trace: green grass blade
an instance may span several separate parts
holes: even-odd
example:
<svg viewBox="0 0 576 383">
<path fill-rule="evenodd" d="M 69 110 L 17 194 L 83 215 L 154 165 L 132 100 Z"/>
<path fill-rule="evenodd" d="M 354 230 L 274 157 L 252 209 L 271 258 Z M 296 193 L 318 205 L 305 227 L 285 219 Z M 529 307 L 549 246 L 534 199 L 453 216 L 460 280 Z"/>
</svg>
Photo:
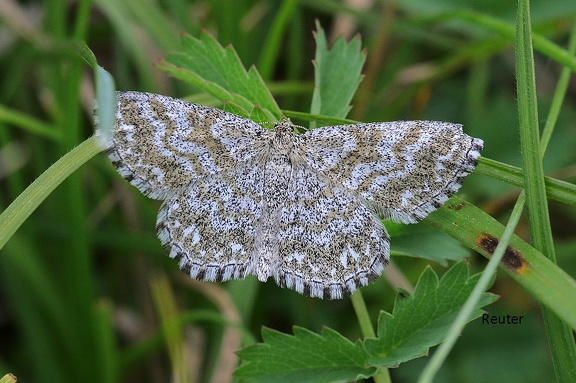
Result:
<svg viewBox="0 0 576 383">
<path fill-rule="evenodd" d="M 95 137 L 91 137 L 79 145 L 61 158 L 41 175 L 20 194 L 0 215 L 0 249 L 5 245 L 8 240 L 44 199 L 70 175 L 91 158 L 101 151 L 101 147 L 99 146 Z"/>
<path fill-rule="evenodd" d="M 572 72 L 569 67 L 564 67 L 559 78 L 554 94 L 546 122 L 541 137 L 541 149 L 543 155 L 545 152 L 554 128 L 556 124 L 568 87 Z M 568 45 L 568 52 L 573 55 L 576 51 L 576 23 L 572 28 L 572 29 Z"/>
<path fill-rule="evenodd" d="M 540 302 L 551 309 L 575 330 L 576 328 L 576 299 L 576 282 L 573 278 L 533 247 L 515 234 L 511 240 L 501 264 L 504 270 Z M 425 221 L 458 240 L 464 245 L 478 252 L 487 258 L 491 258 L 504 232 L 504 226 L 482 210 L 458 196 L 454 196 L 445 204 L 427 217 Z"/>
<path fill-rule="evenodd" d="M 0 104 L 0 122 L 14 125 L 29 133 L 56 141 L 60 141 L 62 138 L 62 131 L 57 126 L 39 120 L 30 116 L 30 115 L 14 110 Z"/>
<path fill-rule="evenodd" d="M 517 225 L 521 217 L 524 204 L 524 194 L 522 193 L 514 208 L 509 221 L 495 250 L 493 255 L 472 292 L 453 323 L 447 336 L 423 371 L 418 381 L 420 383 L 431 383 L 434 377 L 440 368 L 462 332 L 465 326 L 485 291 L 487 290 L 492 282 L 497 269 L 503 257 Z"/>
<path fill-rule="evenodd" d="M 479 294 L 487 288 L 489 281 L 493 277 L 509 243 L 514 230 L 517 225 L 524 207 L 526 193 L 522 190 L 514 207 L 510 220 L 505 229 L 501 239 L 496 248 L 493 255 L 482 276 L 466 304 L 452 326 L 450 333 L 446 340 L 439 348 L 420 376 L 419 382 L 424 383 L 431 382 L 445 360 L 460 334 L 462 333 L 466 319 L 474 306 L 475 302 L 479 299 Z M 567 68 L 564 68 L 557 85 L 552 104 L 543 134 L 543 139 L 540 144 L 540 148 L 543 156 L 557 119 L 560 108 L 566 92 L 571 71 Z M 576 51 L 576 25 L 573 29 L 569 45 L 570 52 Z M 571 334 L 570 329 L 566 329 L 560 321 L 556 320 L 555 325 L 559 326 L 555 331 L 559 334 Z M 523 181 L 522 172 L 517 176 Z"/>
<path fill-rule="evenodd" d="M 371 338 L 376 338 L 376 334 L 374 330 L 366 304 L 362 294 L 361 290 L 356 290 L 351 296 L 350 298 L 359 323 L 362 334 L 364 339 Z M 375 383 L 387 383 L 391 382 L 391 379 L 388 368 L 379 368 L 377 373 L 373 377 Z"/>
<path fill-rule="evenodd" d="M 169 51 L 177 49 L 179 46 L 179 35 L 178 31 L 173 25 L 172 20 L 169 20 L 162 11 L 160 7 L 150 6 L 144 5 L 141 0 L 125 0 L 123 3 L 133 16 L 139 26 L 145 29 L 163 51 Z"/>
<path fill-rule="evenodd" d="M 140 83 L 140 89 L 151 91 L 155 88 L 154 83 L 155 77 L 145 48 L 138 36 L 137 31 L 127 6 L 123 2 L 112 0 L 95 0 L 94 2 L 106 16 L 112 26 L 116 31 L 116 36 L 118 36 L 118 40 L 126 54 L 132 58 L 137 67 Z"/>
<path fill-rule="evenodd" d="M 163 327 L 164 338 L 172 370 L 172 375 L 176 382 L 189 382 L 190 378 L 186 363 L 186 358 L 181 324 L 177 317 L 178 311 L 175 297 L 167 277 L 163 274 L 157 274 L 150 282 L 156 308 Z"/>
<path fill-rule="evenodd" d="M 522 157 L 530 232 L 535 248 L 543 252 L 551 261 L 555 263 L 555 253 L 549 216 L 545 186 L 539 133 L 536 90 L 533 55 L 529 0 L 519 0 L 518 5 L 516 42 L 516 71 L 518 108 Z M 576 381 L 576 346 L 571 329 L 558 318 L 555 313 L 546 307 L 542 307 L 548 341 L 556 374 L 558 380 L 563 382 Z"/>
<path fill-rule="evenodd" d="M 442 20 L 456 19 L 468 21 L 507 38 L 512 42 L 516 35 L 515 28 L 512 24 L 487 14 L 467 9 L 459 9 L 456 11 L 451 11 L 423 19 L 427 22 Z M 532 40 L 534 49 L 558 62 L 576 72 L 576 57 L 567 50 L 562 48 L 545 37 L 536 33 L 532 33 Z"/>
<path fill-rule="evenodd" d="M 282 46 L 281 42 L 286 28 L 290 21 L 297 7 L 299 0 L 284 0 L 277 12 L 263 47 L 257 66 L 261 75 L 264 80 L 268 80 L 272 77 L 272 73 L 277 61 L 279 52 Z"/>
<path fill-rule="evenodd" d="M 520 168 L 493 160 L 485 157 L 480 157 L 476 172 L 507 183 L 520 187 L 524 186 L 523 172 Z M 550 177 L 544 177 L 547 196 L 553 199 L 576 207 L 576 185 Z"/>
</svg>

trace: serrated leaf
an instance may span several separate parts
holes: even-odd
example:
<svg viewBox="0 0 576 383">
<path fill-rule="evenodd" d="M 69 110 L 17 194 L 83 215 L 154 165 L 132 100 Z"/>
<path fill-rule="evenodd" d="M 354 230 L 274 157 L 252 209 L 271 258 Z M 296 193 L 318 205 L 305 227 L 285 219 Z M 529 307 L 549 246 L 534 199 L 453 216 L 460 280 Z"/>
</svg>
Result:
<svg viewBox="0 0 576 383">
<path fill-rule="evenodd" d="M 367 355 L 360 342 L 353 343 L 332 329 L 324 328 L 320 335 L 300 327 L 294 327 L 294 335 L 284 334 L 274 330 L 263 328 L 262 333 L 264 343 L 253 345 L 239 351 L 238 355 L 246 362 L 236 370 L 235 375 L 244 381 L 253 382 L 263 382 L 288 383 L 348 382 L 358 378 L 371 376 L 376 372 L 376 368 L 365 366 Z"/>
<path fill-rule="evenodd" d="M 335 331 L 325 327 L 320 335 L 299 327 L 295 327 L 293 336 L 268 329 L 262 331 L 264 343 L 254 345 L 239 351 L 239 355 L 245 362 L 236 372 L 237 376 L 249 382 L 330 382 L 349 381 L 374 375 L 378 368 L 391 367 L 426 354 L 429 348 L 441 342 L 445 337 L 452 323 L 477 282 L 480 274 L 469 276 L 467 265 L 463 262 L 456 264 L 444 274 L 441 280 L 429 266 L 422 274 L 412 295 L 404 291 L 399 292 L 392 314 L 381 312 L 378 325 L 378 338 L 353 343 Z M 480 308 L 496 300 L 496 295 L 485 292 L 469 320 L 477 319 L 483 312 Z"/>
<path fill-rule="evenodd" d="M 247 118 L 250 116 L 248 112 L 243 108 L 237 104 L 231 101 L 226 101 L 222 109 L 223 110 L 229 113 L 235 114 L 242 117 Z"/>
<path fill-rule="evenodd" d="M 159 68 L 171 74 L 181 80 L 201 88 L 223 102 L 232 102 L 244 110 L 244 115 L 250 115 L 256 104 L 267 111 L 263 114 L 273 116 L 274 120 L 279 120 L 281 116 L 281 111 L 256 69 L 252 67 L 247 71 L 232 46 L 224 48 L 211 36 L 203 31 L 199 39 L 188 35 L 182 36 L 182 50 L 167 55 L 165 60 L 159 64 Z"/>
<path fill-rule="evenodd" d="M 356 36 L 348 43 L 342 38 L 337 39 L 332 48 L 328 50 L 328 45 L 324 31 L 321 27 L 319 22 L 316 22 L 316 31 L 315 36 L 317 45 L 314 63 L 315 71 L 315 87 L 312 100 L 311 113 L 344 118 L 350 109 L 350 103 L 362 79 L 361 71 L 367 55 L 362 51 L 360 38 Z"/>
<path fill-rule="evenodd" d="M 429 267 L 423 272 L 412 295 L 406 292 L 401 292 L 397 297 L 392 314 L 382 312 L 378 321 L 377 339 L 366 339 L 363 344 L 370 355 L 367 364 L 382 367 L 391 367 L 426 354 L 430 347 L 437 345 L 442 341 L 461 308 L 471 292 L 480 275 L 469 276 L 467 265 L 463 261 L 456 264 L 445 273 L 440 281 L 434 271 Z M 470 320 L 478 318 L 483 313 L 480 308 L 496 300 L 496 295 L 485 292 Z"/>
<path fill-rule="evenodd" d="M 252 110 L 250 115 L 249 118 L 254 121 L 258 121 L 262 123 L 270 122 L 274 122 L 275 120 L 275 116 L 274 116 L 267 110 L 262 108 L 258 105 L 255 105 L 255 106 Z"/>
</svg>

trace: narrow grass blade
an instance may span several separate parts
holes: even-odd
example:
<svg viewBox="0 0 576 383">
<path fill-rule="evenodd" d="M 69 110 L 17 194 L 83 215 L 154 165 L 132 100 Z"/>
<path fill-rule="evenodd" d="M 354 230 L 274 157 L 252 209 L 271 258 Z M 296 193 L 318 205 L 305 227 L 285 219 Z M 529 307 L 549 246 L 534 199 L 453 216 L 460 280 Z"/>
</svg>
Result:
<svg viewBox="0 0 576 383">
<path fill-rule="evenodd" d="M 22 224 L 47 196 L 71 174 L 91 158 L 102 150 L 94 136 L 85 141 L 61 158 L 41 175 L 20 194 L 0 215 L 0 249 L 4 246 L 9 239 Z"/>
</svg>

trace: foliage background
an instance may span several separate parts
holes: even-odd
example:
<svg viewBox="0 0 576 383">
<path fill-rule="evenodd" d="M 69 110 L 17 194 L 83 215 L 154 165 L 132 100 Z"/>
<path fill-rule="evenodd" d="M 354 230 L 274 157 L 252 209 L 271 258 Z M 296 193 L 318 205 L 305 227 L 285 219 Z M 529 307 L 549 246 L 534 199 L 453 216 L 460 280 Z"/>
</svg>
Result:
<svg viewBox="0 0 576 383">
<path fill-rule="evenodd" d="M 181 31 L 196 36 L 205 28 L 223 45 L 231 43 L 245 65 L 256 64 L 283 109 L 308 112 L 312 93 L 315 18 L 331 36 L 360 34 L 368 51 L 366 75 L 349 117 L 358 120 L 436 119 L 463 123 L 468 134 L 485 139 L 483 156 L 519 166 L 521 162 L 515 89 L 513 39 L 495 35 L 465 17 L 464 10 L 472 10 L 514 23 L 516 3 L 491 0 L 401 0 L 394 2 L 366 2 L 363 8 L 354 2 L 323 1 L 174 1 L 104 0 L 69 2 L 48 0 L 43 2 L 0 2 L 3 38 L 0 44 L 0 206 L 4 208 L 57 159 L 92 134 L 92 82 L 89 70 L 64 44 L 69 37 L 87 41 L 101 65 L 114 75 L 118 89 L 150 91 L 217 105 L 216 100 L 169 77 L 154 67 L 168 52 L 179 49 Z M 159 323 L 177 311 L 190 314 L 184 338 L 189 351 L 188 364 L 197 381 L 219 381 L 218 372 L 235 363 L 232 351 L 259 338 L 262 325 L 290 333 L 294 324 L 318 332 L 326 325 L 354 340 L 361 336 L 350 301 L 323 302 L 250 279 L 221 285 L 198 284 L 181 277 L 174 262 L 164 255 L 153 230 L 158 204 L 145 198 L 116 175 L 106 158 L 100 154 L 54 191 L 0 252 L 0 373 L 12 372 L 23 381 L 122 381 L 161 382 L 172 374 L 170 360 L 175 359 L 159 335 Z M 538 303 L 503 272 L 490 290 L 502 298 L 487 308 L 492 315 L 523 315 L 522 325 L 487 325 L 478 320 L 468 325 L 439 376 L 438 381 L 481 382 L 512 382 L 549 381 L 553 376 Z M 362 291 L 375 322 L 379 311 L 392 309 L 399 277 L 413 285 L 428 263 L 440 274 L 446 267 L 424 259 L 432 246 L 457 258 L 466 255 L 473 269 L 482 269 L 485 259 L 459 247 L 445 249 L 454 243 L 443 239 L 423 243 L 421 231 L 431 232 L 425 223 L 408 230 L 391 228 L 393 251 L 421 254 L 421 258 L 394 256 L 398 269 Z M 574 181 L 576 153 L 575 89 L 572 83 L 544 161 L 546 171 L 557 178 Z M 493 216 L 505 222 L 519 189 L 475 173 L 467 179 L 461 193 Z M 565 47 L 576 12 L 576 4 L 570 0 L 531 1 L 533 29 Z M 575 209 L 551 202 L 550 211 L 559 265 L 574 277 L 576 273 Z M 546 112 L 561 68 L 556 62 L 536 54 L 536 69 L 539 109 Z M 420 358 L 391 371 L 393 381 L 414 381 L 427 358 Z M 238 320 L 242 322 L 240 333 L 221 324 Z M 516 233 L 528 239 L 527 225 L 521 223 Z M 286 22 L 280 31 L 270 30 L 282 16 Z"/>
</svg>

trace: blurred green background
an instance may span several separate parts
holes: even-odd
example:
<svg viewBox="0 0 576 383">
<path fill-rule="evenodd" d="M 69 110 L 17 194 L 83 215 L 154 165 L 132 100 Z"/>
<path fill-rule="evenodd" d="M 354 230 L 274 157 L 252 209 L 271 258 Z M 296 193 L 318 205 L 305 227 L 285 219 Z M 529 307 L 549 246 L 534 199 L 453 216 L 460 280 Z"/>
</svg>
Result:
<svg viewBox="0 0 576 383">
<path fill-rule="evenodd" d="M 71 39 L 85 40 L 102 66 L 113 75 L 118 89 L 155 92 L 220 107 L 213 98 L 167 76 L 155 67 L 165 54 L 178 49 L 182 32 L 197 36 L 205 29 L 224 46 L 231 43 L 246 66 L 257 65 L 282 109 L 309 112 L 313 83 L 314 23 L 317 19 L 331 37 L 360 35 L 367 50 L 366 74 L 349 117 L 362 122 L 406 119 L 427 119 L 460 122 L 468 134 L 485 140 L 483 156 L 518 166 L 521 162 L 517 124 L 513 40 L 491 32 L 466 16 L 475 11 L 514 24 L 517 3 L 497 0 L 300 1 L 216 0 L 163 0 L 25 1 L 1 0 L 0 9 L 0 209 L 7 207 L 31 182 L 68 151 L 93 134 L 93 80 L 90 69 L 65 44 Z M 200 284 L 186 279 L 163 251 L 153 229 L 159 203 L 146 198 L 118 176 L 104 155 L 98 155 L 55 190 L 0 251 L 0 376 L 10 371 L 23 382 L 167 382 L 172 378 L 171 356 L 161 337 L 161 321 L 178 314 L 186 321 L 183 337 L 188 357 L 183 362 L 195 382 L 231 382 L 236 350 L 259 339 L 262 325 L 288 333 L 295 324 L 317 332 L 328 325 L 354 340 L 361 336 L 350 301 L 318 301 L 278 287 L 271 281 L 262 285 L 253 278 L 221 284 Z M 551 382 L 553 374 L 538 303 L 503 272 L 490 290 L 502 298 L 487 309 L 494 315 L 523 315 L 527 320 L 521 325 L 484 325 L 478 320 L 467 326 L 437 381 L 454 382 Z M 572 82 L 545 159 L 545 170 L 554 177 L 573 182 L 576 176 L 576 83 Z M 576 16 L 576 4 L 573 0 L 531 1 L 533 29 L 564 47 Z M 504 223 L 519 190 L 475 173 L 468 177 L 460 193 Z M 550 211 L 559 265 L 574 277 L 576 273 L 576 210 L 551 202 Z M 561 65 L 536 53 L 536 74 L 541 120 L 546 115 Z M 362 290 L 375 323 L 379 311 L 392 309 L 396 286 L 383 278 Z M 399 256 L 394 259 L 404 277 L 413 284 L 429 261 Z M 427 358 L 420 358 L 390 371 L 394 382 L 414 382 Z M 479 271 L 486 262 L 478 254 L 466 253 L 472 268 Z M 521 223 L 516 233 L 528 239 L 527 226 Z M 280 45 L 270 48 L 274 33 L 281 33 Z M 392 238 L 393 252 L 407 242 Z M 411 243 L 425 253 L 426 243 Z M 440 274 L 446 266 L 431 263 Z M 223 326 L 230 322 L 240 323 L 239 327 Z"/>
</svg>

